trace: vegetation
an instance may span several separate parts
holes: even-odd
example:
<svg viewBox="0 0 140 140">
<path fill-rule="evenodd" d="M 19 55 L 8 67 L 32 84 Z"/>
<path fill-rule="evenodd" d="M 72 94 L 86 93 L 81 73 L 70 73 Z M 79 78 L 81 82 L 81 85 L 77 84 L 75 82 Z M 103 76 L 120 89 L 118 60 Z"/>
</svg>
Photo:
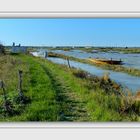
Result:
<svg viewBox="0 0 140 140">
<path fill-rule="evenodd" d="M 73 48 L 76 49 L 81 50 L 86 52 L 91 53 L 95 50 L 101 52 L 116 52 L 121 53 L 119 52 L 124 53 L 140 53 L 140 47 L 106 47 L 108 46 L 100 47 L 95 47 L 97 46 L 93 47 L 92 46 L 90 47 L 77 47 Z"/>
<path fill-rule="evenodd" d="M 5 49 L 3 45 L 1 43 L 0 45 L 0 54 L 5 54 Z"/>
</svg>

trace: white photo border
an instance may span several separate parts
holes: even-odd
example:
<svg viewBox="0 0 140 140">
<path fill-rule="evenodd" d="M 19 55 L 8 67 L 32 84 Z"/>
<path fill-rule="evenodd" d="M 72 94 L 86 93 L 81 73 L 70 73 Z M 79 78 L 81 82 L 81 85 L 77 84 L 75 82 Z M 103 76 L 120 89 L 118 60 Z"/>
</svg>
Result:
<svg viewBox="0 0 140 140">
<path fill-rule="evenodd" d="M 49 11 L 42 11 L 38 12 L 34 11 L 0 11 L 0 19 L 6 18 L 10 19 L 15 18 L 13 19 L 20 18 L 35 18 L 33 19 L 40 18 L 86 18 L 84 19 L 89 18 L 140 18 L 140 11 L 135 11 L 131 12 L 127 11 L 123 12 L 124 11 L 101 11 L 103 12 L 97 11 L 92 12 L 88 11 L 87 12 L 77 11 Z M 0 122 L 0 129 L 12 129 L 16 128 L 21 129 L 64 129 L 70 128 L 75 129 L 119 129 L 140 129 L 140 122 Z"/>
<path fill-rule="evenodd" d="M 6 11 L 8 12 L 4 11 L 0 11 L 0 18 L 140 18 L 140 11 L 135 11 L 131 12 L 127 11 L 123 12 L 124 11 L 100 11 L 102 12 L 98 11 L 93 11 L 95 12 L 89 11 L 84 12 L 80 11 L 53 11 L 55 12 L 51 11 L 38 11 L 40 12 L 32 11 Z"/>
</svg>

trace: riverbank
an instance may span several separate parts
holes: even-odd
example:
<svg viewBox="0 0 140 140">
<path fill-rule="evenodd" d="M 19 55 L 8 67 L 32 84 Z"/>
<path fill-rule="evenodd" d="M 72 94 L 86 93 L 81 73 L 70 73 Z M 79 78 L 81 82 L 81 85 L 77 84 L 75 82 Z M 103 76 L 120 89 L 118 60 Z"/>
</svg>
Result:
<svg viewBox="0 0 140 140">
<path fill-rule="evenodd" d="M 101 52 L 115 52 L 127 54 L 131 54 L 140 53 L 140 47 L 88 47 L 90 48 L 86 47 L 80 48 L 81 47 L 77 48 L 76 49 L 84 51 L 89 53 L 93 53 L 95 50 Z"/>
<path fill-rule="evenodd" d="M 13 106 L 13 111 L 17 110 L 16 111 L 20 113 L 9 116 L 4 117 L 3 115 L 0 115 L 0 120 L 3 121 L 139 121 L 140 104 L 136 97 L 131 95 L 125 96 L 122 92 L 121 87 L 109 79 L 108 75 L 105 75 L 101 78 L 96 77 L 89 74 L 83 71 L 68 67 L 64 65 L 55 64 L 45 59 L 38 58 L 28 55 L 23 55 L 6 55 L 0 57 L 0 77 L 4 82 L 6 86 L 7 95 L 11 102 Z M 25 96 L 29 97 L 31 101 L 28 103 L 23 105 L 15 103 L 14 98 L 18 95 L 17 86 L 18 81 L 17 70 L 20 69 L 23 71 L 23 91 Z M 3 98 L 1 96 L 1 107 L 3 103 Z"/>
</svg>

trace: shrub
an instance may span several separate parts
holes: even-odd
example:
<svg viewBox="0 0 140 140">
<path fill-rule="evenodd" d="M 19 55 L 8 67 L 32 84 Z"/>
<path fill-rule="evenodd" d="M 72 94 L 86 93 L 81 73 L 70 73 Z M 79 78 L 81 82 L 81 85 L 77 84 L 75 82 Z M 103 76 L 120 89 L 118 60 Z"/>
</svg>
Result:
<svg viewBox="0 0 140 140">
<path fill-rule="evenodd" d="M 73 71 L 73 73 L 76 77 L 80 78 L 84 79 L 82 78 L 87 78 L 88 77 L 88 73 L 85 72 L 81 70 L 79 70 L 75 71 L 77 70 Z"/>
<path fill-rule="evenodd" d="M 0 45 L 0 54 L 5 54 L 5 50 L 3 45 L 1 43 Z"/>
</svg>

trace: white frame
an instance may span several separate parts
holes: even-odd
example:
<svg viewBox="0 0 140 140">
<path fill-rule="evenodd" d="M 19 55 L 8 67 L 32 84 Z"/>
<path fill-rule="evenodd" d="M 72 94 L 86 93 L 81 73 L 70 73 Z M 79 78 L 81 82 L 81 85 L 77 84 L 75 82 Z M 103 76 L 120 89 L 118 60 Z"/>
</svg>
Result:
<svg viewBox="0 0 140 140">
<path fill-rule="evenodd" d="M 69 11 L 71 12 L 65 11 L 58 11 L 52 12 L 54 11 L 48 12 L 49 11 L 45 12 L 39 12 L 31 11 L 33 12 L 27 11 L 7 11 L 9 12 L 3 11 L 5 12 L 0 12 L 0 18 L 140 18 L 140 12 L 127 12 L 119 11 L 113 12 L 115 11 L 94 12 L 83 12 Z M 105 129 L 103 128 L 110 129 L 114 129 L 112 128 L 119 129 L 139 129 L 140 127 L 140 122 L 111 122 L 79 122 L 81 123 L 75 122 L 33 122 L 16 122 L 18 123 L 12 122 L 5 122 L 7 123 L 0 122 L 0 128 L 4 128 L 2 129 L 9 128 L 40 128 L 38 129 L 47 128 L 57 128 L 61 129 L 66 128 L 71 128 L 75 129 L 77 128 L 84 129 L 82 128 L 94 129 L 92 128 L 99 129 Z"/>
<path fill-rule="evenodd" d="M 76 12 L 78 11 L 53 11 L 55 12 L 51 11 L 50 12 L 48 11 L 38 11 L 40 12 L 32 11 L 7 11 L 7 12 L 5 11 L 1 12 L 0 10 L 0 18 L 140 18 L 140 11 L 135 11 L 131 12 L 127 11 L 124 12 L 124 11 L 94 11 L 95 12 L 91 11 L 88 11 L 84 12 L 80 11 Z"/>
</svg>

